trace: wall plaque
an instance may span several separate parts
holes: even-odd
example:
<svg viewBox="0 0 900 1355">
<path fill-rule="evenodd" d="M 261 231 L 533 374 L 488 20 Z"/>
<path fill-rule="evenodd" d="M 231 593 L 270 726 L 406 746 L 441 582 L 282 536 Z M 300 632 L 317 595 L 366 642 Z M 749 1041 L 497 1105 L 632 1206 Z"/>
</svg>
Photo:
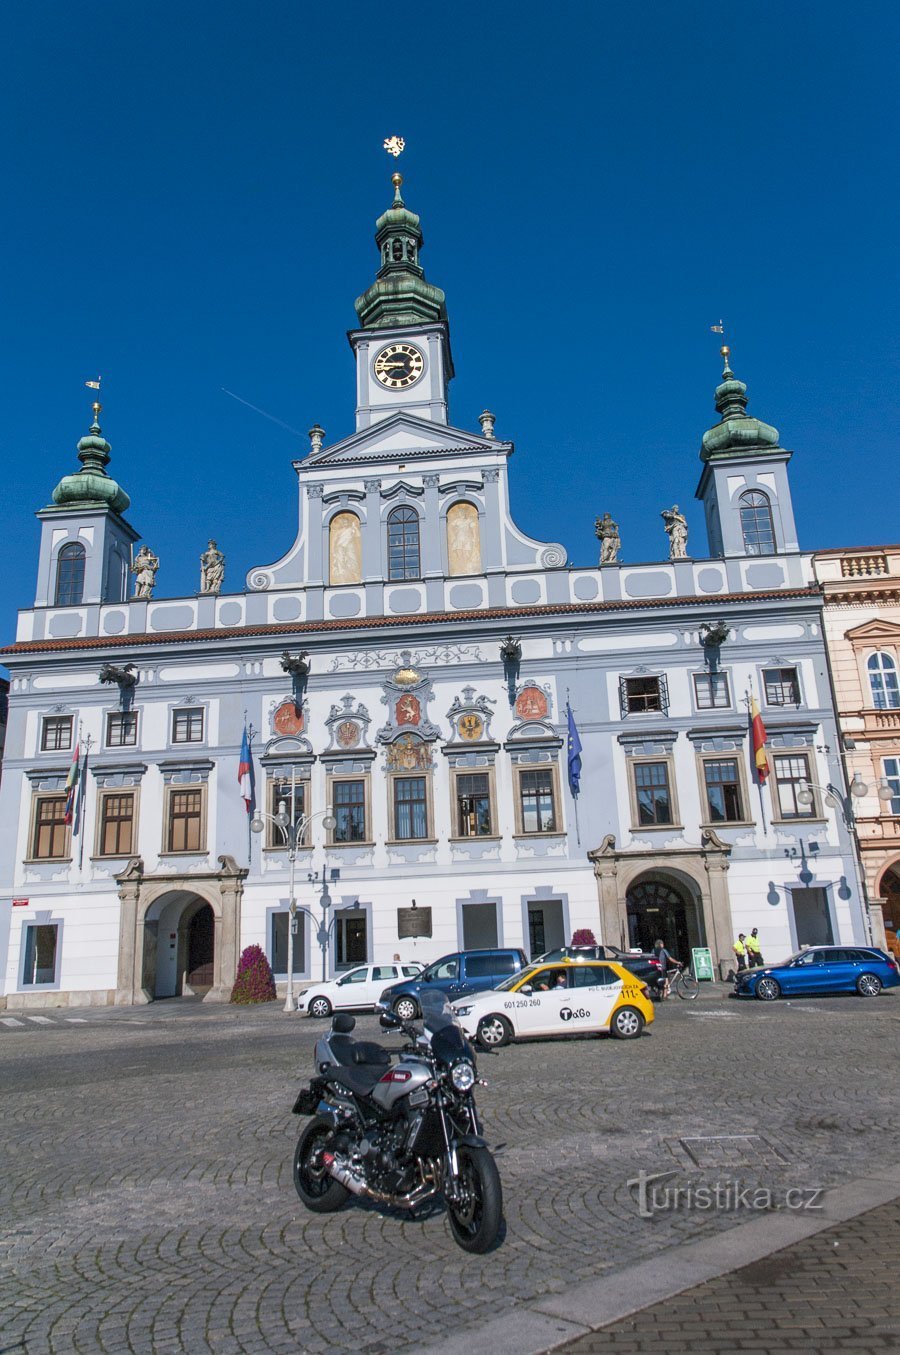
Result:
<svg viewBox="0 0 900 1355">
<path fill-rule="evenodd" d="M 397 912 L 398 922 L 398 939 L 415 938 L 432 938 L 432 910 L 430 906 L 418 907 L 398 908 Z"/>
</svg>

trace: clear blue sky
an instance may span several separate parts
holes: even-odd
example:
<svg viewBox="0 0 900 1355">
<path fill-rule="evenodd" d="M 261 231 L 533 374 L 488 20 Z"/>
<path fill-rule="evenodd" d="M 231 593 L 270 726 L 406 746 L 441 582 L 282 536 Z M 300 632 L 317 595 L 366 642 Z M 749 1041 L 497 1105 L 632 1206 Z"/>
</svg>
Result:
<svg viewBox="0 0 900 1355">
<path fill-rule="evenodd" d="M 517 442 L 510 475 L 515 518 L 530 535 L 566 543 L 573 563 L 596 563 L 593 517 L 608 508 L 620 523 L 626 560 L 661 558 L 666 544 L 658 512 L 676 500 L 689 513 L 693 554 L 706 551 L 696 490 L 700 436 L 711 423 L 720 361 L 710 323 L 726 318 L 736 373 L 749 384 L 752 411 L 778 427 L 788 448 L 801 542 L 805 547 L 900 540 L 897 505 L 897 4 L 867 0 L 776 3 L 584 3 L 312 4 L 272 2 L 37 3 L 5 7 L 3 269 L 6 480 L 2 504 L 2 636 L 12 639 L 15 607 L 32 603 L 39 531 L 34 517 L 61 475 L 76 469 L 75 444 L 90 422 L 85 378 L 103 373 L 103 428 L 114 449 L 110 469 L 132 496 L 130 519 L 161 558 L 160 595 L 195 591 L 200 551 L 212 534 L 229 557 L 226 590 L 241 589 L 247 568 L 279 557 L 296 535 L 296 488 L 290 461 L 309 444 L 221 394 L 224 386 L 304 433 L 317 420 L 333 441 L 352 431 L 354 374 L 344 332 L 355 324 L 353 300 L 375 276 L 374 220 L 391 199 L 384 135 L 404 135 L 405 201 L 423 217 L 426 275 L 447 291 L 457 376 L 451 390 L 453 422 L 474 430 L 482 407 L 496 411 L 498 435 Z"/>
</svg>

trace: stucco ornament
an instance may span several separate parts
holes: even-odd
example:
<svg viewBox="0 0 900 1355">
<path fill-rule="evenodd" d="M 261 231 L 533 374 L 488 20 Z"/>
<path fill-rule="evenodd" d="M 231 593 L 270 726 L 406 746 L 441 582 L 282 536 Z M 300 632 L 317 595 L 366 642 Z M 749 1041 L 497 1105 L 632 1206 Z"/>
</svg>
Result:
<svg viewBox="0 0 900 1355">
<path fill-rule="evenodd" d="M 218 595 L 224 582 L 225 562 L 225 555 L 218 550 L 215 540 L 210 539 L 206 550 L 201 555 L 200 560 L 201 568 L 200 593 Z"/>
<path fill-rule="evenodd" d="M 618 525 L 612 518 L 609 512 L 605 512 L 602 518 L 598 517 L 595 521 L 595 534 L 601 544 L 600 557 L 599 561 L 600 565 L 616 563 L 621 545 Z"/>
<path fill-rule="evenodd" d="M 670 560 L 687 558 L 688 523 L 676 504 L 671 509 L 662 511 L 661 515 L 665 524 L 665 529 L 670 541 L 669 556 Z"/>
<path fill-rule="evenodd" d="M 340 512 L 332 519 L 329 530 L 329 576 L 331 585 L 359 584 L 361 580 L 362 572 L 361 529 L 360 519 L 353 512 Z"/>
<path fill-rule="evenodd" d="M 159 566 L 159 559 L 147 546 L 143 545 L 131 565 L 131 571 L 135 578 L 135 598 L 144 599 L 152 598 L 157 573 Z"/>
</svg>

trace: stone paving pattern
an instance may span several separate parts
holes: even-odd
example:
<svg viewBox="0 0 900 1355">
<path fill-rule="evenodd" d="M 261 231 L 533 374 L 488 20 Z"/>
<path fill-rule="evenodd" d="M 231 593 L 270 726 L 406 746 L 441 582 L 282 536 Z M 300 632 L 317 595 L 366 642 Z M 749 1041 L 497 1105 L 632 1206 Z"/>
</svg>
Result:
<svg viewBox="0 0 900 1355">
<path fill-rule="evenodd" d="M 801 1003 L 739 1004 L 707 987 L 697 1003 L 666 1002 L 649 1034 L 636 1043 L 595 1038 L 522 1044 L 481 1060 L 479 1072 L 491 1082 L 478 1099 L 503 1178 L 507 1231 L 501 1246 L 486 1258 L 469 1257 L 454 1245 L 440 1209 L 412 1219 L 358 1203 L 325 1218 L 305 1212 L 292 1188 L 290 1156 L 303 1122 L 289 1113 L 298 1085 L 310 1075 L 317 1023 L 283 1015 L 276 1004 L 247 1010 L 164 1002 L 148 1008 L 91 1012 L 84 1024 L 0 1029 L 0 1352 L 60 1355 L 76 1352 L 173 1352 L 399 1352 L 497 1316 L 517 1304 L 642 1260 L 688 1239 L 738 1225 L 746 1214 L 673 1211 L 642 1220 L 627 1181 L 639 1171 L 676 1170 L 680 1184 L 734 1178 L 771 1187 L 830 1186 L 860 1175 L 897 1137 L 900 1115 L 896 1084 L 900 997 L 811 999 Z M 714 1151 L 712 1167 L 697 1166 L 682 1139 L 751 1134 L 764 1137 L 766 1152 Z M 373 1017 L 360 1019 L 359 1034 L 378 1035 Z"/>
<path fill-rule="evenodd" d="M 900 1203 L 899 1199 L 720 1278 L 697 1287 L 588 1336 L 556 1348 L 559 1355 L 725 1355 L 741 1351 L 861 1355 L 900 1350 L 900 1287 L 897 1282 L 897 1258 L 900 1253 Z"/>
</svg>

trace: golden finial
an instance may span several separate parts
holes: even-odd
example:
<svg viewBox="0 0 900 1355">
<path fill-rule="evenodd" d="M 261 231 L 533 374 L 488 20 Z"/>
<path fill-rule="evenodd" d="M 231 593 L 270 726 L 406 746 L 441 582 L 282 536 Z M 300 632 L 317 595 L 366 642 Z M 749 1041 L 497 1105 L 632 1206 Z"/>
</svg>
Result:
<svg viewBox="0 0 900 1355">
<path fill-rule="evenodd" d="M 395 172 L 392 176 L 391 181 L 395 188 L 395 189 L 399 189 L 403 181 L 403 176 L 399 172 Z"/>
<path fill-rule="evenodd" d="M 724 344 L 720 349 L 720 354 L 724 361 L 723 375 L 731 375 L 730 360 L 730 347 Z"/>
<path fill-rule="evenodd" d="M 100 402 L 95 400 L 92 405 L 92 409 L 95 417 L 95 421 L 98 419 L 99 415 L 102 410 L 102 406 Z"/>
</svg>

